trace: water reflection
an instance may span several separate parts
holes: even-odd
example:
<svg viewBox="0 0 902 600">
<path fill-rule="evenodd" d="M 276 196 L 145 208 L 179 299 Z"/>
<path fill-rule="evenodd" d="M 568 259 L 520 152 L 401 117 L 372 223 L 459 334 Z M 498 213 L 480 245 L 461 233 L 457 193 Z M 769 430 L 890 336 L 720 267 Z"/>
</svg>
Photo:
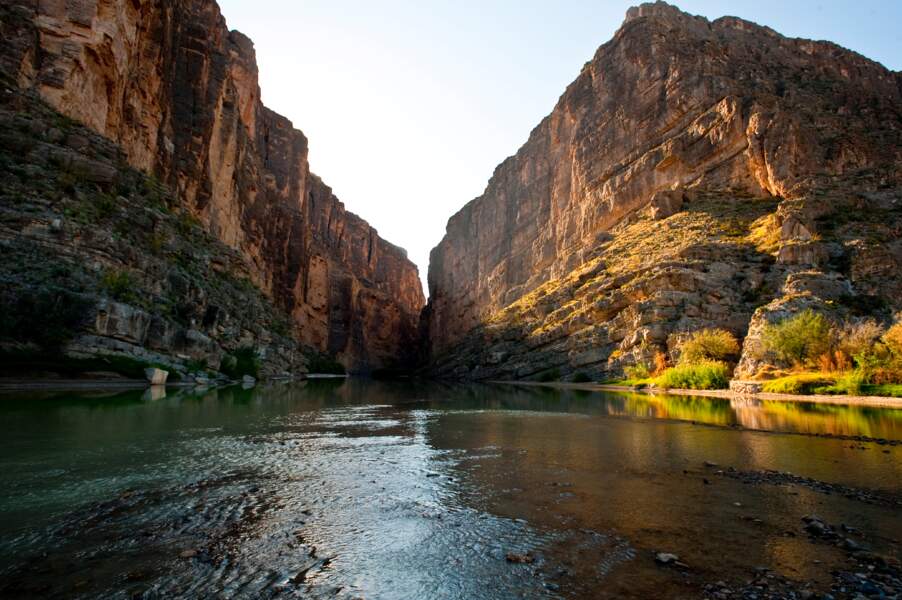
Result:
<svg viewBox="0 0 902 600">
<path fill-rule="evenodd" d="M 899 492 L 902 470 L 898 449 L 870 444 L 867 452 L 844 440 L 732 430 L 729 425 L 768 430 L 900 438 L 900 411 L 695 398 L 613 394 L 512 386 L 455 386 L 328 380 L 304 383 L 157 392 L 33 393 L 0 396 L 0 565 L 0 594 L 26 596 L 117 595 L 274 597 L 304 595 L 315 597 L 472 598 L 692 595 L 696 582 L 657 568 L 648 558 L 654 548 L 675 551 L 690 561 L 697 576 L 738 574 L 750 561 L 799 577 L 823 573 L 830 565 L 815 566 L 824 549 L 784 536 L 807 511 L 851 524 L 882 539 L 902 536 L 898 513 L 807 490 L 748 485 L 724 478 L 706 486 L 705 460 L 742 470 L 779 469 L 826 481 Z M 531 556 L 531 562 L 509 563 L 509 554 Z"/>
<path fill-rule="evenodd" d="M 750 429 L 797 433 L 850 436 L 862 436 L 897 440 L 902 439 L 902 410 L 854 406 L 733 399 L 628 393 L 594 392 L 548 388 L 507 386 L 506 394 L 499 396 L 492 387 L 475 387 L 451 392 L 455 399 L 466 398 L 469 406 L 505 410 L 531 410 L 687 421 L 722 426 L 738 425 Z"/>
</svg>

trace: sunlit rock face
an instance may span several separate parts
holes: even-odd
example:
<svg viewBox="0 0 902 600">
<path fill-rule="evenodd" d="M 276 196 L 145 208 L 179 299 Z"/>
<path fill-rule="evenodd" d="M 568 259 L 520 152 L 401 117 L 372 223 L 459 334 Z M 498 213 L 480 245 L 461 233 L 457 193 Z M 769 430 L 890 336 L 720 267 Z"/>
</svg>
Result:
<svg viewBox="0 0 902 600">
<path fill-rule="evenodd" d="M 832 43 L 785 38 L 769 28 L 728 16 L 712 22 L 660 2 L 633 8 L 612 40 L 602 46 L 520 150 L 497 168 L 483 195 L 465 205 L 448 223 L 446 236 L 432 252 L 429 271 L 430 305 L 425 313 L 432 363 L 438 373 L 472 377 L 531 376 L 545 370 L 606 372 L 666 345 L 671 334 L 704 326 L 723 326 L 744 336 L 753 312 L 784 294 L 782 285 L 789 273 L 810 271 L 847 280 L 853 293 L 880 297 L 885 311 L 899 306 L 901 245 L 898 234 L 902 135 L 902 75 Z"/>
<path fill-rule="evenodd" d="M 55 108 L 122 145 L 131 164 L 156 174 L 178 192 L 180 198 L 214 235 L 249 258 L 254 266 L 253 279 L 293 317 L 299 340 L 335 355 L 353 369 L 365 370 L 397 362 L 415 343 L 419 312 L 425 302 L 416 269 L 403 250 L 384 241 L 367 222 L 347 211 L 326 184 L 309 171 L 307 139 L 286 119 L 262 105 L 253 44 L 246 36 L 228 29 L 217 4 L 211 0 L 172 0 L 164 2 L 141 0 L 45 0 L 4 2 L 0 51 L 3 70 L 25 88 L 34 89 Z"/>
</svg>

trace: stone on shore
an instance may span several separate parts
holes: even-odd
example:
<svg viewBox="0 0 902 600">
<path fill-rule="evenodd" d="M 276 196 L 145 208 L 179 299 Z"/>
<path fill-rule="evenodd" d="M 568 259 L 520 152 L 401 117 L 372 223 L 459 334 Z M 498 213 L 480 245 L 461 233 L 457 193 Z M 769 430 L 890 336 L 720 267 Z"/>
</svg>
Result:
<svg viewBox="0 0 902 600">
<path fill-rule="evenodd" d="M 158 368 L 147 368 L 145 371 L 145 375 L 148 381 L 152 385 L 165 385 L 168 378 L 169 372 Z"/>
</svg>

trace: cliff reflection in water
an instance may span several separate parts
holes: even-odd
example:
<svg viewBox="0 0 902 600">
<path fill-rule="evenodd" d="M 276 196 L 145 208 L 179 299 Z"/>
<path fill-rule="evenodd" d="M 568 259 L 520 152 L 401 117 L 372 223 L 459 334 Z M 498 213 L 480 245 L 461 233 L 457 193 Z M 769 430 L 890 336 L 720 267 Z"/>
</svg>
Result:
<svg viewBox="0 0 902 600">
<path fill-rule="evenodd" d="M 720 426 L 739 426 L 749 429 L 795 433 L 846 436 L 864 436 L 879 439 L 902 439 L 902 410 L 855 406 L 765 401 L 743 398 L 729 399 L 658 394 L 652 395 L 633 393 L 599 392 L 538 387 L 488 385 L 449 387 L 440 392 L 434 391 L 426 396 L 434 402 L 444 394 L 458 402 L 465 400 L 468 408 L 565 412 L 640 418 L 678 420 Z M 353 383 L 346 392 L 353 395 Z"/>
</svg>

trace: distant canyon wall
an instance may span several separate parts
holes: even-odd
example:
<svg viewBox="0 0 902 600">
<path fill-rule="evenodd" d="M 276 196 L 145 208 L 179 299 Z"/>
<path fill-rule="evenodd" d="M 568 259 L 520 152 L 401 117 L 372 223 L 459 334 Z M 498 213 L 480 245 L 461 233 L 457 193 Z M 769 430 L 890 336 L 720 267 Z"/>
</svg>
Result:
<svg viewBox="0 0 902 600">
<path fill-rule="evenodd" d="M 218 238 L 244 255 L 251 262 L 251 278 L 292 317 L 296 334 L 303 343 L 336 356 L 352 370 L 370 370 L 413 358 L 420 310 L 425 302 L 416 268 L 403 250 L 383 240 L 366 221 L 347 211 L 328 186 L 309 170 L 307 138 L 286 119 L 262 105 L 253 43 L 245 35 L 228 29 L 217 4 L 211 0 L 18 0 L 1 6 L 0 67 L 22 88 L 34 89 L 55 108 L 120 144 L 132 165 L 155 174 L 175 191 L 184 205 Z"/>
<path fill-rule="evenodd" d="M 625 296 L 611 306 L 590 309 L 602 296 L 590 297 L 576 290 L 592 279 L 596 294 L 604 279 L 618 290 L 630 279 L 613 280 L 627 259 L 615 249 L 627 240 L 617 232 L 649 209 L 663 211 L 658 220 L 679 212 L 691 196 L 727 202 L 736 210 L 763 206 L 769 198 L 782 203 L 768 222 L 781 247 L 766 250 L 765 263 L 783 257 L 799 270 L 809 269 L 821 251 L 800 249 L 819 235 L 816 220 L 855 201 L 861 213 L 895 206 L 891 196 L 899 190 L 902 156 L 902 75 L 832 43 L 785 38 L 768 28 L 729 16 L 710 22 L 659 1 L 631 9 L 613 39 L 601 47 L 519 151 L 498 166 L 483 195 L 470 202 L 449 220 L 445 237 L 432 252 L 429 270 L 430 303 L 425 313 L 432 361 L 455 355 L 448 368 L 461 375 L 480 365 L 486 374 L 499 375 L 498 364 L 546 347 L 574 356 L 595 352 L 581 363 L 603 370 L 609 359 L 641 342 L 630 337 L 655 318 L 638 314 L 600 334 L 598 327 L 626 317 L 624 311 L 661 290 Z M 902 255 L 898 240 L 880 249 L 838 238 L 834 250 L 854 265 L 875 262 L 874 252 L 883 252 L 881 271 L 891 273 L 883 282 L 859 280 L 859 289 L 891 298 L 900 286 L 892 270 Z M 524 308 L 506 322 L 517 332 L 482 332 L 465 347 L 477 357 L 465 361 L 460 348 L 470 333 L 499 325 L 505 308 L 525 298 L 555 279 L 570 289 L 535 310 Z M 671 261 L 685 268 L 687 256 L 668 254 L 650 238 L 642 270 L 647 274 Z M 680 319 L 672 305 L 659 321 L 667 325 L 646 340 L 661 345 Z M 725 308 L 743 316 L 733 328 L 742 334 L 755 304 L 728 300 Z M 696 244 L 717 242 L 713 233 L 687 232 Z M 530 375 L 542 367 L 533 363 L 507 374 Z M 728 319 L 712 314 L 699 322 L 730 325 Z M 757 267 L 740 277 L 756 280 L 766 275 Z M 739 289 L 728 277 L 709 286 Z M 698 294 L 697 283 L 682 291 Z M 591 270 L 567 282 L 581 268 Z M 493 355 L 478 349 L 500 347 Z M 533 350 L 510 348 L 521 342 Z M 591 339 L 574 347 L 578 336 Z M 708 261 L 723 259 L 713 252 Z"/>
</svg>

